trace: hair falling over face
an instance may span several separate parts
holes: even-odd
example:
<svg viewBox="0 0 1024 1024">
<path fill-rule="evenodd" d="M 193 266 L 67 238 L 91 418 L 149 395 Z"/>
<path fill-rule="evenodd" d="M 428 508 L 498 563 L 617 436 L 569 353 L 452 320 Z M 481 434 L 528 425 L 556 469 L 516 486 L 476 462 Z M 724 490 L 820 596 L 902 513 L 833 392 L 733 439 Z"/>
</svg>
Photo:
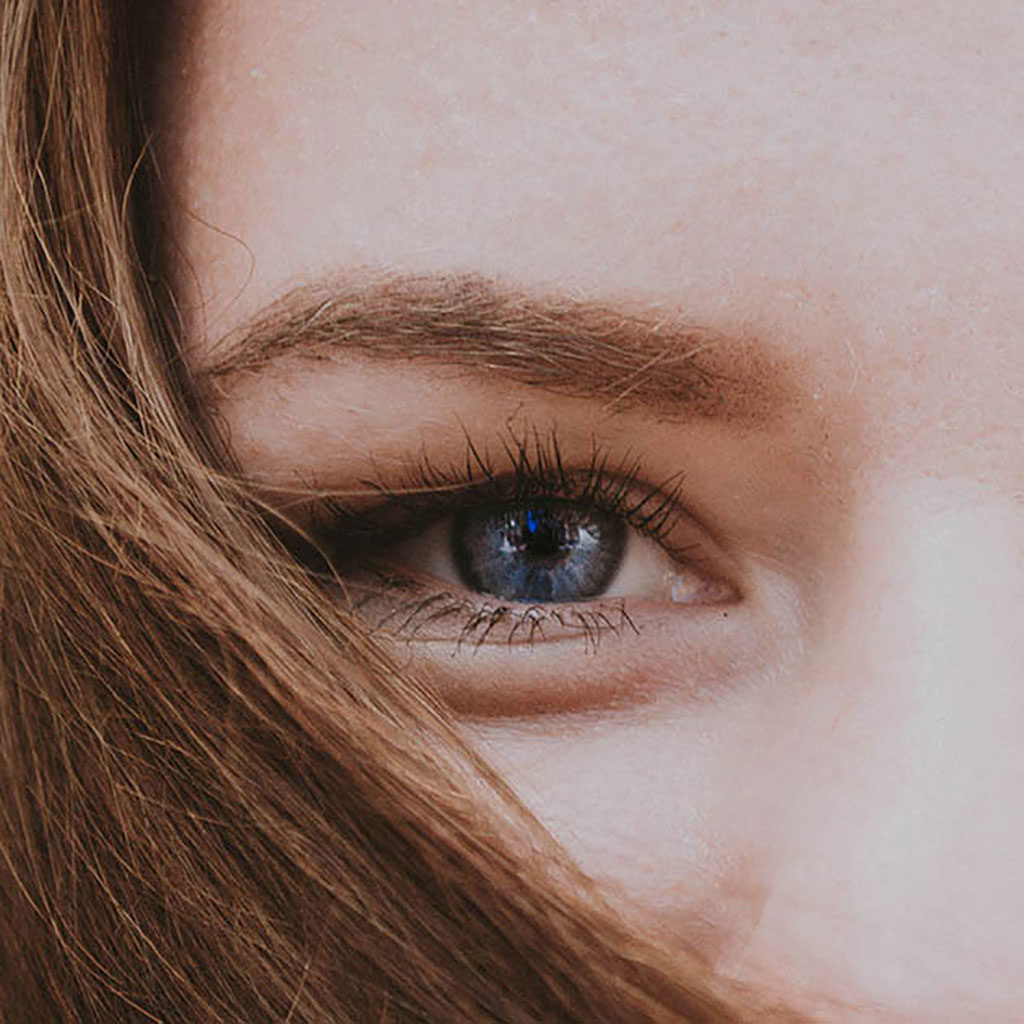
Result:
<svg viewBox="0 0 1024 1024">
<path fill-rule="evenodd" d="M 173 300 L 162 285 L 156 174 L 146 157 L 145 84 L 138 75 L 160 26 L 140 25 L 139 3 L 9 0 L 0 11 L 2 116 L 0 358 L 0 719 L 0 1019 L 10 1024 L 68 1021 L 515 1022 L 556 1021 L 725 1021 L 753 1015 L 693 957 L 662 951 L 632 935 L 467 745 L 429 691 L 397 670 L 352 619 L 326 603 L 267 526 L 202 415 L 176 353 Z"/>
</svg>

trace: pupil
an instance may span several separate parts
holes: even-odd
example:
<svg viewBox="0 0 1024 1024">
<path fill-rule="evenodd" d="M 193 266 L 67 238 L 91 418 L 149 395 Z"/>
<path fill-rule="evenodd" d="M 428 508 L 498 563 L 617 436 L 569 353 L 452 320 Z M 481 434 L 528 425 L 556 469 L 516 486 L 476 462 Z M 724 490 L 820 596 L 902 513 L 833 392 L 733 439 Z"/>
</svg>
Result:
<svg viewBox="0 0 1024 1024">
<path fill-rule="evenodd" d="M 553 563 L 561 560 L 578 543 L 578 527 L 567 522 L 564 516 L 560 519 L 547 513 L 533 509 L 527 509 L 522 525 L 511 517 L 509 533 L 510 547 L 539 562 Z"/>
</svg>

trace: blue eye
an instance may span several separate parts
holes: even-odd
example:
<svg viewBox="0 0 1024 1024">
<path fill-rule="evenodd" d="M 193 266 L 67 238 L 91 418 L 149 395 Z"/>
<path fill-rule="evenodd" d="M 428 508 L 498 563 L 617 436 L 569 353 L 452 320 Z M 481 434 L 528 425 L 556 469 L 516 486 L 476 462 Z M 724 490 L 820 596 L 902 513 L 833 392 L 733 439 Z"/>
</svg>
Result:
<svg viewBox="0 0 1024 1024">
<path fill-rule="evenodd" d="M 623 519 L 592 509 L 583 509 L 564 501 L 543 501 L 468 511 L 454 517 L 450 537 L 452 560 L 466 588 L 514 602 L 534 603 L 582 601 L 605 593 L 618 572 L 626 548 L 627 532 Z"/>
</svg>

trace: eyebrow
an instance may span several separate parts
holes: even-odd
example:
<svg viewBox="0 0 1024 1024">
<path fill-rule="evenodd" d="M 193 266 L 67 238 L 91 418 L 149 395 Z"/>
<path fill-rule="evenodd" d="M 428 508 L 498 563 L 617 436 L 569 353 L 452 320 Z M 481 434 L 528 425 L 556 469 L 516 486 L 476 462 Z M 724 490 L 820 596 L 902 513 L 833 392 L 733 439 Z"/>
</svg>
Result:
<svg viewBox="0 0 1024 1024">
<path fill-rule="evenodd" d="M 497 377 L 560 394 L 602 401 L 609 410 L 644 406 L 670 416 L 700 417 L 745 422 L 769 419 L 793 390 L 788 372 L 749 337 L 724 334 L 685 319 L 639 315 L 609 305 L 535 293 L 475 275 L 369 276 L 362 279 L 330 279 L 294 288 L 221 339 L 198 371 L 199 385 L 226 391 L 237 376 L 282 371 L 294 365 L 359 358 L 393 364 L 428 364 L 459 367 L 481 377 Z"/>
</svg>

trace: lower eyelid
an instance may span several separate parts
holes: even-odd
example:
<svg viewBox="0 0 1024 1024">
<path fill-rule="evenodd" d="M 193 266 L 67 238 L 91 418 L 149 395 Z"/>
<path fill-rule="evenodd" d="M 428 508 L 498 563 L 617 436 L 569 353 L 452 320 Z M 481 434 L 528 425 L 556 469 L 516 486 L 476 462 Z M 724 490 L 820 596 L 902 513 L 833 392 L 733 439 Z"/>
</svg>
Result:
<svg viewBox="0 0 1024 1024">
<path fill-rule="evenodd" d="M 765 632 L 755 626 L 754 611 L 733 588 L 728 602 L 680 604 L 604 598 L 570 605 L 510 605 L 467 591 L 438 587 L 437 581 L 383 570 L 376 577 L 350 576 L 343 601 L 367 623 L 372 633 L 397 651 L 457 714 L 470 717 L 523 717 L 627 708 L 666 697 L 688 701 L 719 700 L 747 673 L 752 678 L 763 673 Z"/>
<path fill-rule="evenodd" d="M 482 644 L 446 641 L 409 642 L 405 647 L 414 658 L 415 671 L 460 715 L 484 717 L 533 717 L 546 714 L 597 711 L 612 708 L 624 709 L 663 698 L 690 701 L 722 699 L 745 673 L 756 678 L 764 664 L 754 651 L 758 644 L 745 616 L 708 605 L 685 610 L 686 626 L 681 628 L 675 611 L 663 607 L 605 603 L 602 611 L 612 622 L 622 612 L 629 624 L 586 636 L 581 633 L 550 635 L 532 642 L 521 627 L 518 643 L 496 638 Z"/>
<path fill-rule="evenodd" d="M 386 640 L 410 645 L 446 648 L 451 656 L 486 646 L 502 648 L 558 644 L 564 649 L 574 642 L 576 652 L 592 653 L 606 640 L 639 635 L 640 629 L 634 613 L 675 616 L 680 630 L 707 611 L 714 612 L 742 601 L 736 589 L 714 579 L 678 573 L 675 585 L 691 589 L 674 601 L 655 601 L 608 595 L 585 601 L 562 603 L 511 602 L 462 588 L 451 588 L 435 578 L 383 565 L 347 580 L 343 602 L 369 625 L 373 633 Z"/>
</svg>

